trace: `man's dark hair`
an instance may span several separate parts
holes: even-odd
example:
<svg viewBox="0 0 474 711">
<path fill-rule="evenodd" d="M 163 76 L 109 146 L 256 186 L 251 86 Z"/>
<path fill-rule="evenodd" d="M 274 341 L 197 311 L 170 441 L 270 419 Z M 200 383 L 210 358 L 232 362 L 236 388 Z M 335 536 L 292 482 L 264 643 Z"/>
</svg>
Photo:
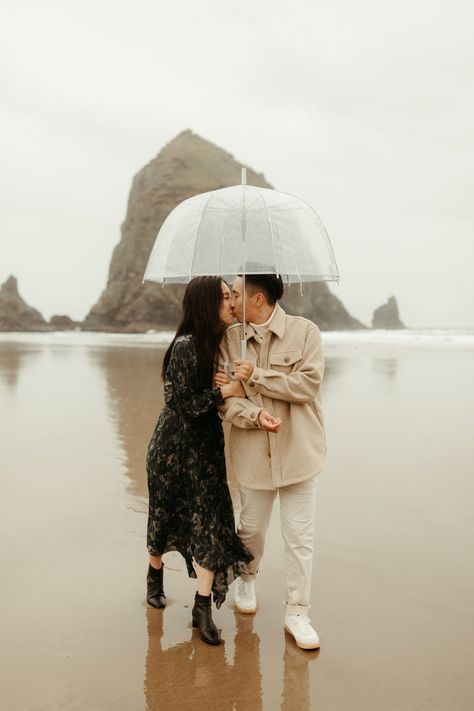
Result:
<svg viewBox="0 0 474 711">
<path fill-rule="evenodd" d="M 273 305 L 283 296 L 284 290 L 282 277 L 275 274 L 250 274 L 245 276 L 246 286 L 252 295 L 258 292 L 262 292 L 266 297 L 269 304 Z"/>
</svg>

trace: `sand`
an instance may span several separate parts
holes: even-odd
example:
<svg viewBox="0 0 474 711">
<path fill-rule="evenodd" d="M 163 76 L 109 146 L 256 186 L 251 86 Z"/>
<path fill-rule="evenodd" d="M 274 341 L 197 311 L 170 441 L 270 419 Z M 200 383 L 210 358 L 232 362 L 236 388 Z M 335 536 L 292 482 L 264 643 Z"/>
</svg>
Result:
<svg viewBox="0 0 474 711">
<path fill-rule="evenodd" d="M 322 642 L 321 652 L 300 651 L 283 630 L 283 553 L 276 505 L 258 587 L 259 611 L 255 617 L 235 614 L 231 595 L 215 617 L 225 643 L 215 649 L 203 644 L 190 626 L 190 611 L 195 583 L 187 578 L 179 555 L 168 555 L 165 586 L 170 604 L 164 612 L 147 609 L 144 600 L 146 564 L 145 536 L 146 508 L 145 449 L 163 401 L 159 373 L 163 348 L 152 340 L 43 335 L 0 339 L 1 503 L 1 711 L 121 711 L 203 709 L 358 711 L 468 711 L 474 694 L 472 671 L 473 600 L 474 354 L 472 344 L 433 338 L 423 342 L 339 336 L 327 339 L 328 364 L 324 392 L 329 447 L 327 464 L 318 484 L 317 543 L 311 613 Z"/>
</svg>

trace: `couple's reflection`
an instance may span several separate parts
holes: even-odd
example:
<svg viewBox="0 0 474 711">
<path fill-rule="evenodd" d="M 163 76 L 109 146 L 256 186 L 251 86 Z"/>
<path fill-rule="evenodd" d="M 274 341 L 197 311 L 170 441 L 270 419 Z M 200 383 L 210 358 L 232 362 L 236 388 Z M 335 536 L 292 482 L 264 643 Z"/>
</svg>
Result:
<svg viewBox="0 0 474 711">
<path fill-rule="evenodd" d="M 163 612 L 147 609 L 148 639 L 148 650 L 146 662 L 145 693 L 148 711 L 165 711 L 173 709 L 203 709 L 228 711 L 233 710 L 262 710 L 261 678 L 259 654 L 259 637 L 252 631 L 253 619 L 247 619 L 241 615 L 236 615 L 235 657 L 233 665 L 228 664 L 225 653 L 225 642 L 213 648 L 203 643 L 196 631 L 190 631 L 190 640 L 166 648 L 163 642 Z"/>
<path fill-rule="evenodd" d="M 235 655 L 231 665 L 226 657 L 224 643 L 216 647 L 210 647 L 202 642 L 197 633 L 190 630 L 190 640 L 168 647 L 164 644 L 163 615 L 161 611 L 147 609 L 148 641 L 145 681 L 145 694 L 148 711 L 165 711 L 184 708 L 214 711 L 263 711 L 262 676 L 260 658 L 260 638 L 253 629 L 254 617 L 236 613 Z M 286 711 L 310 711 L 309 664 L 318 656 L 318 652 L 306 652 L 297 648 L 293 641 L 286 635 L 283 659 L 283 692 L 280 698 L 277 689 L 271 688 L 275 703 L 271 702 L 268 708 L 275 708 L 280 705 Z"/>
</svg>

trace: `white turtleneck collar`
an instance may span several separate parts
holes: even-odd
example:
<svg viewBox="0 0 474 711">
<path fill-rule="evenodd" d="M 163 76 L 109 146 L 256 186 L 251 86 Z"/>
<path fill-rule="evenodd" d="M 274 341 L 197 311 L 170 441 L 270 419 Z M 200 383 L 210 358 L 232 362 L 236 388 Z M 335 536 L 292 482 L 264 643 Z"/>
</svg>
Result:
<svg viewBox="0 0 474 711">
<path fill-rule="evenodd" d="M 252 327 L 256 332 L 256 336 L 261 343 L 265 334 L 268 329 L 271 322 L 276 312 L 276 304 L 269 318 L 264 323 L 260 324 L 256 324 L 252 322 L 249 322 Z"/>
</svg>

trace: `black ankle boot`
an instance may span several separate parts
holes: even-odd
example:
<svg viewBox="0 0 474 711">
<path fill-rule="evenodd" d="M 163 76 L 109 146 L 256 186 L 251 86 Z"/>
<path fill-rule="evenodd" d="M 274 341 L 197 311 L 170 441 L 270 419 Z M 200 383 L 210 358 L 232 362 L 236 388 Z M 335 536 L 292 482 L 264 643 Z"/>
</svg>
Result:
<svg viewBox="0 0 474 711">
<path fill-rule="evenodd" d="M 150 564 L 149 567 L 147 577 L 147 603 L 152 607 L 161 609 L 166 607 L 166 599 L 163 587 L 163 563 L 160 569 L 153 568 Z"/>
<path fill-rule="evenodd" d="M 211 604 L 211 595 L 207 596 L 201 596 L 196 591 L 194 608 L 192 610 L 192 624 L 193 628 L 199 628 L 201 639 L 205 642 L 211 645 L 216 645 L 220 644 L 220 638 L 219 633 L 212 619 Z"/>
</svg>

